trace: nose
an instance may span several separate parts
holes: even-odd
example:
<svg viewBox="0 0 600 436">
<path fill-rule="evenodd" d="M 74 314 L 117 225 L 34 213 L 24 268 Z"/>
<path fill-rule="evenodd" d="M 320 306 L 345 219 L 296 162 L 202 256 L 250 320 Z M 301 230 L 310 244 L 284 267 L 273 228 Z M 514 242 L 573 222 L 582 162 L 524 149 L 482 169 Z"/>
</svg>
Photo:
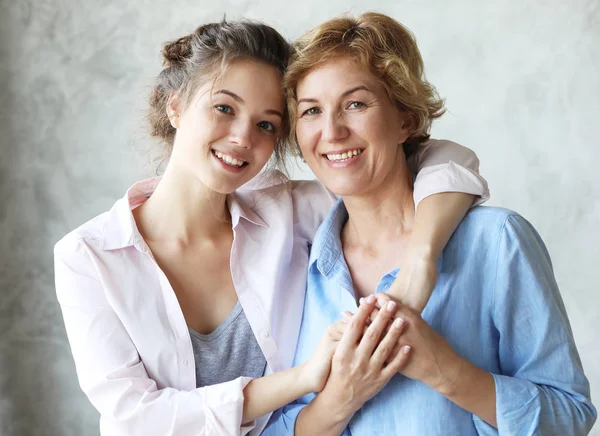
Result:
<svg viewBox="0 0 600 436">
<path fill-rule="evenodd" d="M 325 120 L 325 124 L 322 131 L 322 139 L 327 142 L 334 143 L 346 138 L 349 133 L 349 129 L 348 129 L 342 116 L 339 114 L 332 113 L 327 116 Z"/>
<path fill-rule="evenodd" d="M 241 119 L 232 124 L 229 139 L 232 144 L 239 146 L 243 148 L 250 148 L 252 144 L 252 126 L 249 120 L 243 120 Z"/>
</svg>

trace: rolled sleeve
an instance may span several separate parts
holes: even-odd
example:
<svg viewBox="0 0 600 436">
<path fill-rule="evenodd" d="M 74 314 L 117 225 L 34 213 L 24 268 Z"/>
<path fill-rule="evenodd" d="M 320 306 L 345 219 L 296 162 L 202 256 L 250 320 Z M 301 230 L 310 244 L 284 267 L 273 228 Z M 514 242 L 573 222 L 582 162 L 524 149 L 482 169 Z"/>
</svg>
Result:
<svg viewBox="0 0 600 436">
<path fill-rule="evenodd" d="M 295 433 L 295 427 L 298 416 L 306 405 L 294 402 L 275 412 L 272 416 L 266 428 L 261 435 L 265 436 L 293 436 Z"/>
<path fill-rule="evenodd" d="M 450 141 L 442 140 L 429 140 L 417 150 L 408 162 L 413 172 L 417 173 L 414 185 L 414 199 L 416 206 L 425 198 L 431 195 L 446 192 L 461 192 L 476 196 L 473 206 L 479 205 L 485 202 L 490 198 L 490 194 L 487 181 L 479 173 L 479 160 L 472 150 Z"/>
<path fill-rule="evenodd" d="M 585 376 L 565 310 L 553 273 L 549 256 L 541 238 L 529 223 L 521 217 L 515 214 L 507 217 L 499 240 L 498 263 L 496 274 L 494 322 L 499 334 L 499 356 L 502 375 L 493 374 L 496 391 L 496 405 L 498 432 L 502 435 L 530 435 L 561 434 L 574 436 L 588 434 L 596 419 L 596 411 L 590 400 L 589 382 Z"/>
<path fill-rule="evenodd" d="M 244 395 L 243 390 L 251 379 L 243 377 L 221 384 L 186 391 L 167 387 L 160 390 L 155 381 L 151 379 L 127 331 L 107 299 L 103 289 L 103 284 L 92 259 L 81 247 L 86 243 L 79 242 L 71 250 L 55 250 L 55 280 L 57 296 L 59 301 L 81 388 L 101 415 L 101 433 L 108 435 L 180 436 L 209 435 L 244 435 L 252 429 L 253 423 L 242 427 Z"/>
</svg>

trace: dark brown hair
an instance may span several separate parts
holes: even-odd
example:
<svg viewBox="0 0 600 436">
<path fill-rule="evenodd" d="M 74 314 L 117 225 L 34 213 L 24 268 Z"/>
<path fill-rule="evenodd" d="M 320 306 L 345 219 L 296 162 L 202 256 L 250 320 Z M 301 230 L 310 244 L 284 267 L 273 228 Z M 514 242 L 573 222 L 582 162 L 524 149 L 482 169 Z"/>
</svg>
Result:
<svg viewBox="0 0 600 436">
<path fill-rule="evenodd" d="M 338 17 L 323 23 L 304 34 L 292 47 L 292 56 L 285 76 L 284 83 L 288 97 L 288 110 L 292 116 L 292 130 L 295 124 L 296 98 L 296 87 L 299 81 L 313 69 L 326 61 L 337 58 L 350 58 L 370 71 L 379 79 L 399 111 L 409 114 L 411 122 L 411 133 L 404 145 L 405 154 L 408 158 L 421 143 L 428 139 L 432 121 L 445 113 L 444 102 L 438 96 L 435 89 L 425 78 L 423 61 L 414 36 L 406 27 L 390 17 L 379 13 L 366 13 L 356 18 L 350 17 Z M 294 141 L 293 130 L 290 136 Z"/>
<path fill-rule="evenodd" d="M 227 66 L 233 60 L 247 58 L 259 60 L 275 67 L 283 75 L 289 59 L 290 47 L 287 41 L 274 28 L 261 23 L 249 21 L 224 21 L 206 24 L 199 27 L 192 33 L 164 45 L 162 52 L 163 60 L 163 69 L 158 76 L 150 98 L 149 118 L 151 134 L 166 143 L 167 155 L 171 153 L 176 130 L 172 126 L 167 115 L 167 106 L 171 93 L 178 93 L 184 105 L 188 103 L 189 99 L 200 84 L 207 80 L 215 79 Z M 283 118 L 281 133 L 275 148 L 275 159 L 277 163 L 282 163 L 286 153 L 287 137 L 289 133 L 289 118 L 287 112 Z"/>
</svg>

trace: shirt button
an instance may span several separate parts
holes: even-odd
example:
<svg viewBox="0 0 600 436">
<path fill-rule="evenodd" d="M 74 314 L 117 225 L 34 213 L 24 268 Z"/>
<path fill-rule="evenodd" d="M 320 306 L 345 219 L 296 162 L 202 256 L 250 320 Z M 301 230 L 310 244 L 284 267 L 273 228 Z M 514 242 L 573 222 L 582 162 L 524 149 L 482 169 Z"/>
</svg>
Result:
<svg viewBox="0 0 600 436">
<path fill-rule="evenodd" d="M 270 334 L 269 334 L 268 330 L 263 330 L 261 334 L 262 337 L 266 339 L 269 338 Z"/>
<path fill-rule="evenodd" d="M 184 366 L 189 367 L 190 365 L 190 361 L 188 360 L 184 360 L 183 362 Z"/>
</svg>

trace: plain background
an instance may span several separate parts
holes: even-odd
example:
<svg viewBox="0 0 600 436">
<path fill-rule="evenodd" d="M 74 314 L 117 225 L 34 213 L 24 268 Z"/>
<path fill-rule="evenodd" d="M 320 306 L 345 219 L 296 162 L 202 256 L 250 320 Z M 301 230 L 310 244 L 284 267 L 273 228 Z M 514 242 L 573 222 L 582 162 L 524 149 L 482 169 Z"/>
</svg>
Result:
<svg viewBox="0 0 600 436">
<path fill-rule="evenodd" d="M 598 175 L 600 123 L 600 9 L 599 0 L 392 1 L 318 0 L 288 1 L 142 1 L 0 0 L 0 434 L 8 436 L 44 435 L 75 436 L 98 435 L 98 415 L 80 391 L 53 286 L 52 246 L 62 235 L 111 206 L 133 181 L 156 170 L 151 160 L 144 116 L 152 78 L 159 72 L 161 43 L 190 32 L 206 21 L 246 17 L 267 22 L 292 39 L 314 25 L 346 11 L 376 10 L 389 14 L 409 27 L 416 35 L 425 60 L 427 76 L 446 100 L 449 113 L 434 125 L 433 137 L 451 139 L 475 149 L 482 161 L 481 170 L 492 188 L 492 204 L 517 210 L 535 225 L 547 244 L 597 407 L 600 394 L 600 349 L 598 342 L 600 291 L 600 184 Z M 600 435 L 598 424 L 591 434 Z"/>
</svg>

